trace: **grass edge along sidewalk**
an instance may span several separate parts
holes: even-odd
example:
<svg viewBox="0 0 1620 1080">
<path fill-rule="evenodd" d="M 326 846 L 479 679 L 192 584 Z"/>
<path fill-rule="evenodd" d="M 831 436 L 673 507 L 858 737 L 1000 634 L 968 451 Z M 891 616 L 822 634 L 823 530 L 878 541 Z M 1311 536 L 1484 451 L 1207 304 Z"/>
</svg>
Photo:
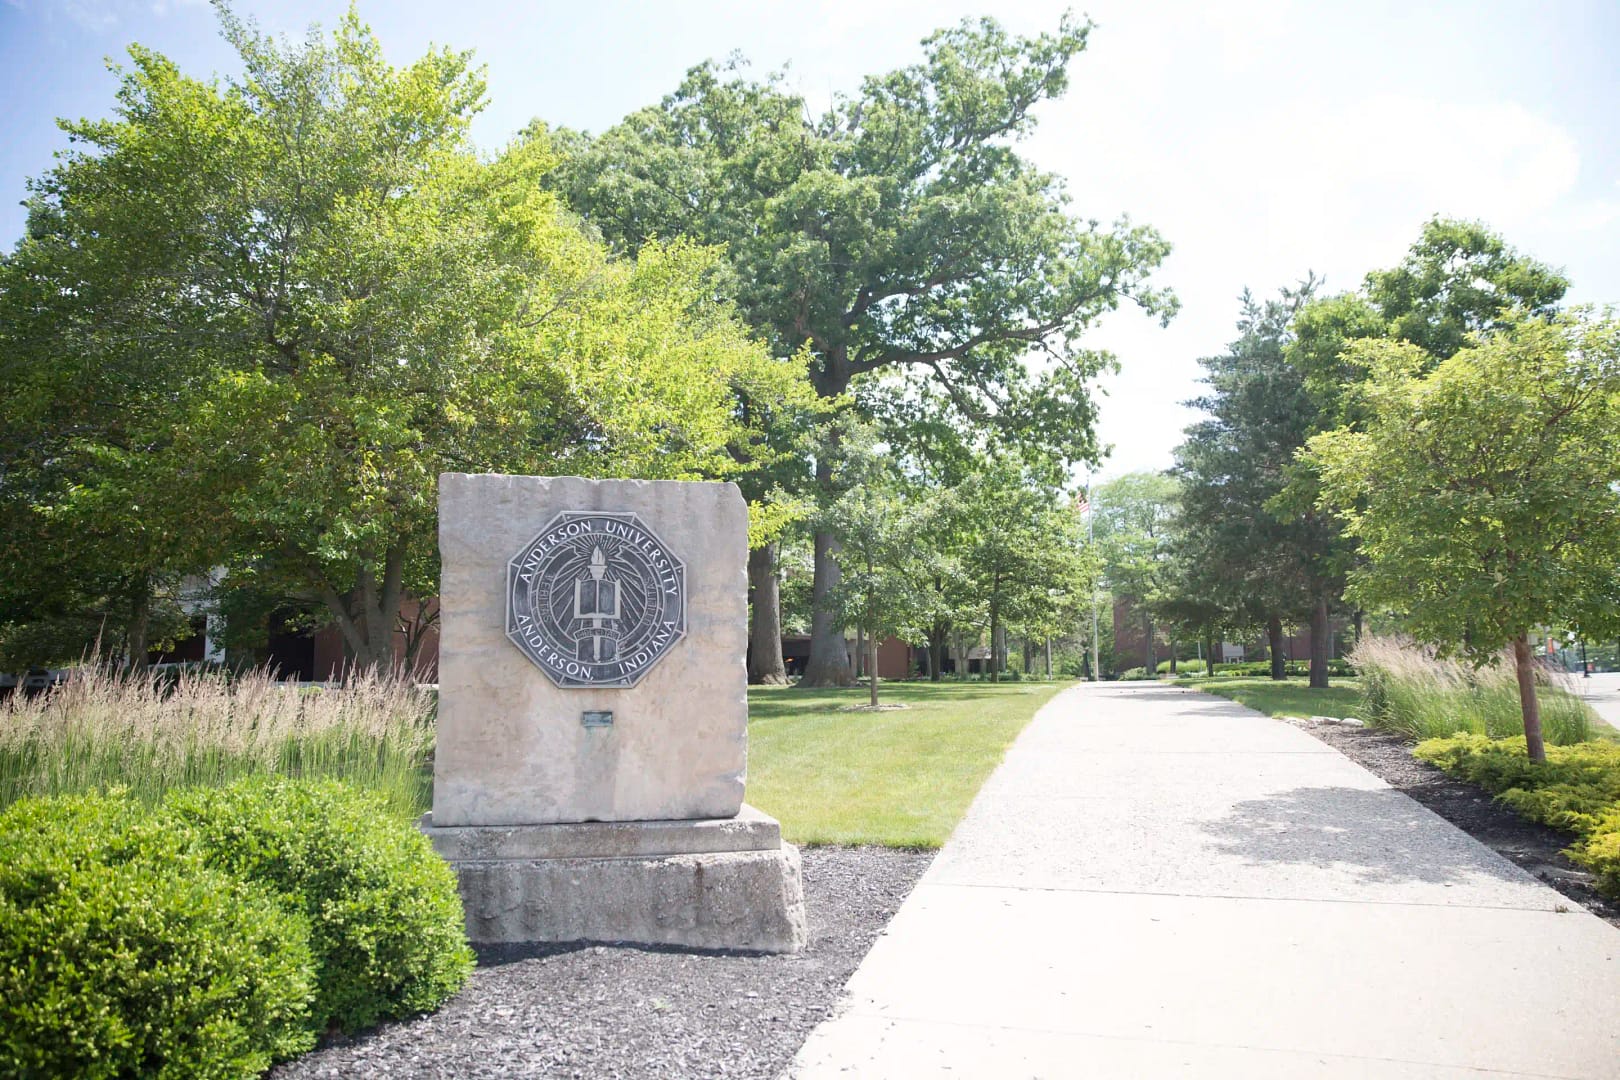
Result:
<svg viewBox="0 0 1620 1080">
<path fill-rule="evenodd" d="M 1330 679 L 1327 690 L 1312 690 L 1305 679 L 1293 678 L 1283 681 L 1260 680 L 1252 678 L 1186 680 L 1177 684 L 1229 699 L 1239 704 L 1274 717 L 1290 717 L 1329 716 L 1339 718 L 1360 716 L 1361 694 L 1358 681 L 1355 677 Z"/>
<path fill-rule="evenodd" d="M 1002 683 L 897 683 L 884 686 L 884 701 L 907 707 L 873 712 L 851 710 L 865 701 L 866 688 L 804 690 L 750 687 L 748 802 L 780 820 L 788 842 L 812 845 L 874 845 L 905 848 L 937 848 L 943 844 L 988 776 L 1035 713 L 1068 683 L 1020 682 Z"/>
</svg>

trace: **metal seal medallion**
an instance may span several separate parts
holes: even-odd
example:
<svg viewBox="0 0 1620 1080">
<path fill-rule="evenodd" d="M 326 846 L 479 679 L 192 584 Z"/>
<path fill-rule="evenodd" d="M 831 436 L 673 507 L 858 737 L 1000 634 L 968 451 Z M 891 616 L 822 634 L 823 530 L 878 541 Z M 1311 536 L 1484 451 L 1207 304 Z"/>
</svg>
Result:
<svg viewBox="0 0 1620 1080">
<path fill-rule="evenodd" d="M 508 638 L 560 688 L 630 688 L 685 635 L 685 565 L 631 512 L 564 512 L 509 561 L 506 628 Z"/>
</svg>

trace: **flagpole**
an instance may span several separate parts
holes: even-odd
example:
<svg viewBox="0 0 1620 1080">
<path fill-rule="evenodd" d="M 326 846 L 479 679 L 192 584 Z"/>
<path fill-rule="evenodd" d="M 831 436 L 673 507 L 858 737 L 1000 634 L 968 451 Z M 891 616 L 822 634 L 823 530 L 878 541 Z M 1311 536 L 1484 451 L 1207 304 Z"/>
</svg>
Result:
<svg viewBox="0 0 1620 1080">
<path fill-rule="evenodd" d="M 1092 632 L 1091 636 L 1092 682 L 1100 681 L 1100 646 L 1097 589 L 1097 581 L 1094 576 L 1092 594 Z M 1087 535 L 1088 547 L 1094 555 L 1094 537 L 1095 497 L 1091 474 L 1088 469 L 1087 488 Z"/>
</svg>

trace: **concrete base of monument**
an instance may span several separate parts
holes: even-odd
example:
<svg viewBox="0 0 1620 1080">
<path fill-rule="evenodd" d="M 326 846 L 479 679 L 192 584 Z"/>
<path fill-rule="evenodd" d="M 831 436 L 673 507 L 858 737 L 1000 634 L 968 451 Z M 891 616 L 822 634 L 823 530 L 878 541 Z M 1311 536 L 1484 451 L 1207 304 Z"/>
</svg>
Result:
<svg viewBox="0 0 1620 1080">
<path fill-rule="evenodd" d="M 737 818 L 681 821 L 588 822 L 523 826 L 433 826 L 427 814 L 421 825 L 437 851 L 457 870 L 469 939 L 475 943 L 588 941 L 623 942 L 780 953 L 801 951 L 807 938 L 798 849 L 782 842 L 778 822 L 746 804 Z"/>
</svg>

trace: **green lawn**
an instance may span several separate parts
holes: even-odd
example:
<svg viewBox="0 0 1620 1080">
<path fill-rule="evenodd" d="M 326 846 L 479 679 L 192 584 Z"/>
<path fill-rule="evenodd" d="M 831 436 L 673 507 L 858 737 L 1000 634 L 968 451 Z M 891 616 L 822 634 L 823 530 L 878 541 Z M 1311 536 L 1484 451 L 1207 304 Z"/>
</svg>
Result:
<svg viewBox="0 0 1620 1080">
<path fill-rule="evenodd" d="M 750 688 L 748 801 L 781 821 L 787 840 L 803 844 L 856 844 L 932 848 L 943 843 L 990 772 L 1037 709 L 1068 683 L 900 683 L 881 686 L 882 702 L 909 704 L 908 709 L 876 712 L 839 711 L 845 706 L 864 704 L 868 690 L 800 690 L 792 688 Z"/>
<path fill-rule="evenodd" d="M 1189 686 L 1236 701 L 1240 704 L 1272 716 L 1288 716 L 1305 717 L 1315 715 L 1337 717 L 1357 716 L 1360 705 L 1360 692 L 1356 678 L 1331 679 L 1328 689 L 1310 689 L 1306 679 L 1295 677 L 1279 683 L 1263 678 L 1208 679 L 1187 681 Z"/>
</svg>

